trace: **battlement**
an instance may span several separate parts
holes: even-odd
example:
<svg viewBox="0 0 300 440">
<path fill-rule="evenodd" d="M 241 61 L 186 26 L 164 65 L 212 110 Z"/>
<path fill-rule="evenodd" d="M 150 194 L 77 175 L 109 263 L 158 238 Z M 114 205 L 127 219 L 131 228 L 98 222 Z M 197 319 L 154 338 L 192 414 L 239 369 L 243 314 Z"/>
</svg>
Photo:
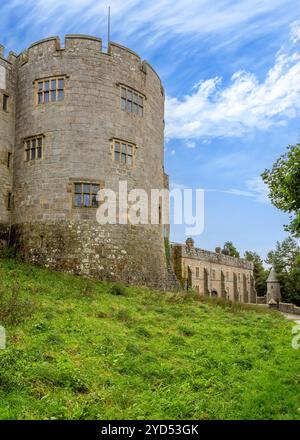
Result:
<svg viewBox="0 0 300 440">
<path fill-rule="evenodd" d="M 4 46 L 0 44 L 0 59 L 8 63 L 9 64 L 11 64 L 16 60 L 17 56 L 14 52 L 10 51 L 7 58 L 4 56 L 4 52 L 5 48 Z"/>
<path fill-rule="evenodd" d="M 32 59 L 35 59 L 44 55 L 49 57 L 49 54 L 70 53 L 73 55 L 79 55 L 91 53 L 106 57 L 109 56 L 116 60 L 129 64 L 135 65 L 140 70 L 146 74 L 150 72 L 156 76 L 161 84 L 161 81 L 155 69 L 146 61 L 141 59 L 141 58 L 137 53 L 130 49 L 117 43 L 110 42 L 106 52 L 103 47 L 102 39 L 92 36 L 80 34 L 71 34 L 65 36 L 63 46 L 59 37 L 55 36 L 46 38 L 33 43 L 26 49 L 18 55 L 11 51 L 6 59 L 4 56 L 4 47 L 0 44 L 0 58 L 12 64 L 17 59 L 21 66 L 27 63 Z"/>
<path fill-rule="evenodd" d="M 187 246 L 183 244 L 172 243 L 172 247 L 176 253 L 180 253 L 182 258 L 197 259 L 195 260 L 205 261 L 218 264 L 222 264 L 230 266 L 249 270 L 253 270 L 253 264 L 245 259 L 240 259 L 230 256 L 213 252 L 198 248 Z"/>
</svg>

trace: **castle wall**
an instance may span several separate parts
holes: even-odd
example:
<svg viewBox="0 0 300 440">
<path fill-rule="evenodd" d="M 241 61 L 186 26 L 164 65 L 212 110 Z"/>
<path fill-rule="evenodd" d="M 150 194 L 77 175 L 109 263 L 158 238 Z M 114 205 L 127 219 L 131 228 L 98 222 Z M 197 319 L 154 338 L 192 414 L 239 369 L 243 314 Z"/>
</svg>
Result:
<svg viewBox="0 0 300 440">
<path fill-rule="evenodd" d="M 57 38 L 50 38 L 34 44 L 18 58 L 18 74 L 13 194 L 14 200 L 12 239 L 28 260 L 59 269 L 106 279 L 119 279 L 164 288 L 167 281 L 163 231 L 162 225 L 110 225 L 100 226 L 96 221 L 96 208 L 74 208 L 73 203 L 73 190 L 75 181 L 96 183 L 116 191 L 120 180 L 127 180 L 128 189 L 143 188 L 149 193 L 152 188 L 162 189 L 166 185 L 163 167 L 164 105 L 164 92 L 160 80 L 155 71 L 134 52 L 116 44 L 110 43 L 109 53 L 101 53 L 101 40 L 91 37 L 71 35 L 66 37 L 63 50 Z M 36 80 L 61 75 L 65 78 L 64 100 L 38 105 L 35 99 Z M 144 97 L 144 117 L 120 109 L 120 84 L 136 90 Z M 133 168 L 112 161 L 112 138 L 124 140 L 136 145 L 135 162 Z M 43 136 L 43 156 L 41 160 L 25 161 L 24 139 L 36 135 Z"/>
<path fill-rule="evenodd" d="M 253 277 L 253 268 L 251 263 L 242 259 L 237 259 L 229 256 L 187 246 L 181 245 L 172 245 L 172 253 L 174 266 L 174 270 L 179 280 L 186 281 L 202 296 L 214 296 L 222 297 L 229 300 L 243 302 L 256 302 L 256 298 Z"/>
<path fill-rule="evenodd" d="M 9 200 L 12 189 L 12 176 L 13 154 L 14 144 L 15 112 L 15 90 L 16 76 L 13 62 L 14 58 L 13 54 L 10 55 L 10 60 L 8 60 L 3 57 L 3 47 L 0 47 L 0 240 L 6 240 L 8 239 L 11 216 L 11 212 L 9 208 Z M 4 109 L 3 100 L 6 95 L 6 109 Z"/>
</svg>

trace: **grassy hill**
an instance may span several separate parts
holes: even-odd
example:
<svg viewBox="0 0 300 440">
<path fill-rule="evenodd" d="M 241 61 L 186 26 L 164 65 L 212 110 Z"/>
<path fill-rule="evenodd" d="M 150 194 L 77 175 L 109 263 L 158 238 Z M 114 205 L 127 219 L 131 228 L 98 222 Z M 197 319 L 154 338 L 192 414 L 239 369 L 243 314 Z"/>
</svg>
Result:
<svg viewBox="0 0 300 440">
<path fill-rule="evenodd" d="M 190 418 L 205 419 L 300 419 L 300 388 L 299 351 L 291 349 L 291 323 L 275 313 L 264 312 L 259 309 L 200 299 L 192 295 L 164 294 L 146 289 L 96 282 L 31 266 L 12 259 L 0 259 L 0 323 L 6 327 L 8 339 L 7 350 L 0 350 L 0 419 L 103 419 L 107 418 L 176 419 Z"/>
</svg>

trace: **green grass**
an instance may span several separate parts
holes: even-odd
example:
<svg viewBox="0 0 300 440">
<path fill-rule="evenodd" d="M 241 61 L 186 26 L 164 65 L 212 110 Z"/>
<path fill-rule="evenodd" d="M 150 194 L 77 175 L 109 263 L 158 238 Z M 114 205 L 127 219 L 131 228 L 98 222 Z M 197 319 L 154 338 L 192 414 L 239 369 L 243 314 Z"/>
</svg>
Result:
<svg viewBox="0 0 300 440">
<path fill-rule="evenodd" d="M 142 288 L 96 282 L 24 264 L 12 259 L 1 259 L 0 264 L 0 323 L 6 323 L 8 345 L 6 350 L 0 350 L 0 419 L 186 419 L 300 419 L 300 379 L 299 360 L 300 352 L 291 348 L 291 323 L 275 313 L 263 312 L 259 308 L 228 304 L 221 301 L 200 300 L 193 295 L 166 294 Z"/>
</svg>

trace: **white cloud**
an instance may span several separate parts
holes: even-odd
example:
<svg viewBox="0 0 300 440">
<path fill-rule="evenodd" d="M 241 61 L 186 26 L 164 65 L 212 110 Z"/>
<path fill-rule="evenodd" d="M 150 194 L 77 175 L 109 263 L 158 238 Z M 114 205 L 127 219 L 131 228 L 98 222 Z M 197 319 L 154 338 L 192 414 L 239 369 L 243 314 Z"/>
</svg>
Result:
<svg viewBox="0 0 300 440">
<path fill-rule="evenodd" d="M 211 192 L 215 192 L 228 194 L 245 197 L 249 197 L 257 202 L 265 204 L 270 204 L 270 201 L 268 197 L 268 188 L 260 177 L 254 177 L 254 178 L 247 180 L 245 183 L 247 190 L 235 189 L 222 190 L 216 189 L 208 189 L 205 191 Z"/>
<path fill-rule="evenodd" d="M 291 49 L 283 48 L 277 53 L 274 66 L 269 70 L 263 82 L 259 82 L 258 78 L 252 73 L 244 71 L 238 71 L 232 77 L 229 85 L 222 88 L 222 78 L 217 77 L 198 82 L 193 88 L 192 93 L 185 96 L 181 99 L 168 97 L 166 103 L 166 137 L 171 138 L 186 138 L 190 140 L 194 138 L 213 137 L 243 136 L 256 130 L 266 130 L 275 125 L 284 125 L 288 119 L 294 118 L 300 114 L 300 38 L 300 26 L 298 22 L 292 25 L 290 38 L 295 43 Z"/>
<path fill-rule="evenodd" d="M 256 177 L 247 181 L 246 184 L 248 188 L 249 191 L 252 192 L 253 196 L 255 200 L 261 203 L 265 203 L 269 204 L 270 202 L 269 198 L 268 197 L 269 191 L 267 186 L 263 181 L 261 177 Z"/>
<path fill-rule="evenodd" d="M 185 146 L 190 149 L 194 149 L 196 147 L 196 143 L 192 141 L 188 140 L 185 142 Z"/>
<path fill-rule="evenodd" d="M 183 190 L 186 189 L 186 186 L 182 184 L 174 182 L 171 182 L 169 186 L 170 188 L 170 190 L 177 189 Z"/>
<path fill-rule="evenodd" d="M 298 20 L 293 23 L 292 22 L 291 29 L 291 39 L 293 43 L 297 43 L 300 39 L 300 20 Z"/>
<path fill-rule="evenodd" d="M 172 38 L 178 37 L 178 57 L 197 46 L 197 41 L 212 38 L 207 50 L 220 46 L 220 42 L 225 45 L 239 44 L 246 39 L 269 34 L 293 21 L 297 13 L 293 0 L 251 0 L 251 8 L 248 0 L 219 0 L 215 3 L 208 0 L 182 0 L 175 2 L 171 0 L 162 0 L 158 2 L 147 0 L 111 0 L 112 19 L 111 23 L 112 39 L 139 50 L 142 48 L 141 55 L 149 55 L 151 49 L 164 45 Z M 186 138 L 190 143 L 195 138 L 205 137 L 207 140 L 215 136 L 239 136 L 256 129 L 266 129 L 275 124 L 284 124 L 287 119 L 298 115 L 300 105 L 299 92 L 300 63 L 299 52 L 278 53 L 274 67 L 261 84 L 252 73 L 242 71 L 233 75 L 229 86 L 223 86 L 222 78 L 217 77 L 199 81 L 195 85 L 191 93 L 181 98 L 169 97 L 167 101 L 166 126 L 167 137 L 178 138 Z M 100 0 L 12 0 L 0 3 L 1 29 L 1 37 L 8 49 L 17 51 L 24 48 L 34 41 L 52 34 L 79 33 L 88 33 L 102 36 L 105 44 L 107 23 L 107 1 Z M 295 44 L 299 41 L 300 21 L 294 21 L 291 28 L 291 39 Z M 14 18 L 14 26 L 10 25 Z"/>
<path fill-rule="evenodd" d="M 31 43 L 27 39 L 34 38 L 42 33 L 46 35 L 54 34 L 87 32 L 99 35 L 105 38 L 107 25 L 107 15 L 108 3 L 111 7 L 111 28 L 113 38 L 127 43 L 131 41 L 137 45 L 140 40 L 144 48 L 157 46 L 178 35 L 195 36 L 201 38 L 211 34 L 222 35 L 224 43 L 234 37 L 239 40 L 250 34 L 261 34 L 272 28 L 292 21 L 295 15 L 294 0 L 251 0 L 251 8 L 248 0 L 219 0 L 215 3 L 208 0 L 162 0 L 154 2 L 149 0 L 82 0 L 22 0 L 12 0 L 0 3 L 1 31 L 6 41 L 18 45 Z M 11 27 L 11 17 L 15 17 L 15 26 Z M 16 30 L 23 35 L 18 40 Z M 190 44 L 189 37 L 185 43 Z M 17 50 L 18 46 L 9 48 Z"/>
</svg>

